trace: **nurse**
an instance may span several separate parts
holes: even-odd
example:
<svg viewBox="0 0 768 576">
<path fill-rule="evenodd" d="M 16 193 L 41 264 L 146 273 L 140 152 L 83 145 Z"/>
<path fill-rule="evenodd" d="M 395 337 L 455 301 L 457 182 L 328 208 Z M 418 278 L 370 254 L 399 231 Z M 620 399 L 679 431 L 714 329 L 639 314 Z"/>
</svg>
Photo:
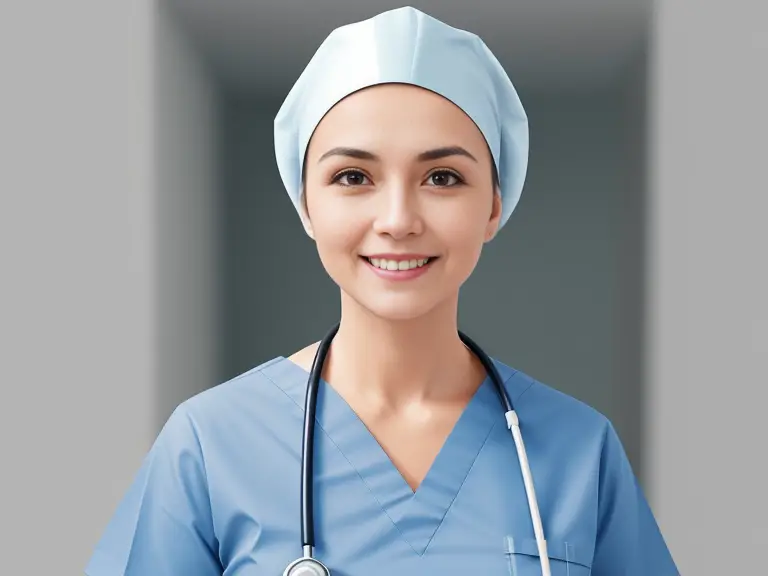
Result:
<svg viewBox="0 0 768 576">
<path fill-rule="evenodd" d="M 328 274 L 340 288 L 342 316 L 322 371 L 315 416 L 313 488 L 314 556 L 336 576 L 471 574 L 487 576 L 539 576 L 547 563 L 553 576 L 676 576 L 677 570 L 611 423 L 595 410 L 498 361 L 493 361 L 519 419 L 545 537 L 548 563 L 539 556 L 519 454 L 506 426 L 503 407 L 482 362 L 460 340 L 457 319 L 460 287 L 474 270 L 483 248 L 507 221 L 520 198 L 527 164 L 528 134 L 526 115 L 507 75 L 480 39 L 411 8 L 402 8 L 335 30 L 322 45 L 286 99 L 274 123 L 278 167 L 291 198 Z M 168 420 L 98 544 L 86 571 L 89 576 L 277 576 L 302 553 L 300 490 L 305 392 L 318 343 L 285 357 L 278 357 L 182 403 Z"/>
</svg>

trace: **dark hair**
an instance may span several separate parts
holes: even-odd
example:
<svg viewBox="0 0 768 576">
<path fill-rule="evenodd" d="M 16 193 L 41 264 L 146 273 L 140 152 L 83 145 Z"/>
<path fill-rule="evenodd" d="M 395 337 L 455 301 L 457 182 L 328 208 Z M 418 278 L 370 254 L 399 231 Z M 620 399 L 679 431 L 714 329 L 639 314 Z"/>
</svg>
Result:
<svg viewBox="0 0 768 576">
<path fill-rule="evenodd" d="M 491 159 L 492 171 L 492 179 L 493 187 L 494 191 L 501 187 L 500 186 L 500 185 L 498 173 L 496 165 L 495 160 Z"/>
</svg>

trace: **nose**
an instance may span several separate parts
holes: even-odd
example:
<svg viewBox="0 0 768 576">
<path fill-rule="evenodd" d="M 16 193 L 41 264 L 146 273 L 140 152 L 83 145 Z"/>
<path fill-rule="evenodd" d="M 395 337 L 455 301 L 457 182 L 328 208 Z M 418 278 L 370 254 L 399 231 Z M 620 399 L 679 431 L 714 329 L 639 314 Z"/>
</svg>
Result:
<svg viewBox="0 0 768 576">
<path fill-rule="evenodd" d="M 377 211 L 374 223 L 374 231 L 379 234 L 388 235 L 395 239 L 400 239 L 412 235 L 418 235 L 423 232 L 424 226 L 417 195 L 407 187 L 402 185 L 388 187 L 381 191 L 376 209 Z"/>
</svg>

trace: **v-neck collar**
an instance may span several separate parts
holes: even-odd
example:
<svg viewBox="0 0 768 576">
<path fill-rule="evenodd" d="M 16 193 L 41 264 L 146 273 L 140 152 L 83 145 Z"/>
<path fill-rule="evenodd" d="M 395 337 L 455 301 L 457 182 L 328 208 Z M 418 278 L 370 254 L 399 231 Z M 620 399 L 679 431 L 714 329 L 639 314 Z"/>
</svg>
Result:
<svg viewBox="0 0 768 576">
<path fill-rule="evenodd" d="M 488 375 L 470 400 L 440 450 L 422 482 L 414 492 L 374 436 L 343 398 L 323 379 L 319 386 L 316 419 L 320 430 L 328 436 L 358 473 L 384 512 L 394 524 L 404 539 L 417 554 L 423 555 L 462 486 L 483 446 L 495 425 L 504 422 L 503 411 L 491 380 Z M 264 369 L 265 374 L 282 389 L 303 411 L 308 372 L 288 359 L 281 357 Z M 509 376 L 509 368 L 501 373 L 504 380 Z"/>
</svg>

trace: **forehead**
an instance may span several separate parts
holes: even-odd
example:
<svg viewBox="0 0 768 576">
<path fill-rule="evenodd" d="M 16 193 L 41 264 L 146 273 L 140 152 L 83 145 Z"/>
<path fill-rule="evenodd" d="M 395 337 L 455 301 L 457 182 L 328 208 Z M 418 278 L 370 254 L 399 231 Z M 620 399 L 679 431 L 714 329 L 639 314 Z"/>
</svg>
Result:
<svg viewBox="0 0 768 576">
<path fill-rule="evenodd" d="M 437 146 L 460 145 L 481 156 L 487 147 L 483 135 L 469 116 L 449 100 L 431 91 L 415 86 L 404 84 L 384 84 L 363 89 L 348 96 L 335 105 L 324 117 L 318 125 L 310 141 L 308 155 L 321 154 L 323 149 L 337 145 L 384 149 L 390 147 L 424 149 Z"/>
</svg>

